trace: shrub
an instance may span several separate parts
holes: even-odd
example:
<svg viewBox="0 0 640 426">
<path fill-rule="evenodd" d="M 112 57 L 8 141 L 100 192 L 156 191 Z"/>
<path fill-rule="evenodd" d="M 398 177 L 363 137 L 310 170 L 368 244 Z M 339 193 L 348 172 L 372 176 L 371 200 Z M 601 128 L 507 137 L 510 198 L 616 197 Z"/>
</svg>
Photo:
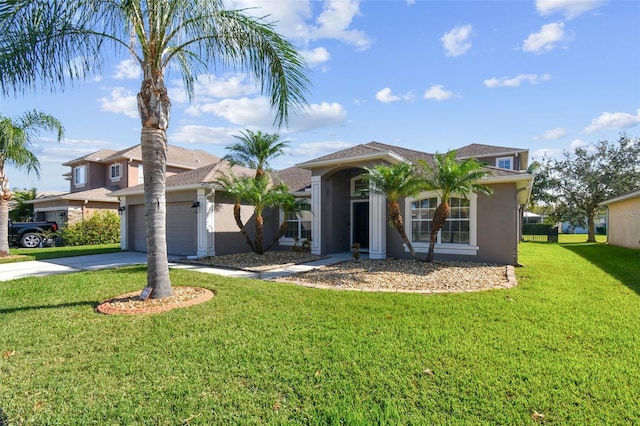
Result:
<svg viewBox="0 0 640 426">
<path fill-rule="evenodd" d="M 551 230 L 554 226 L 549 224 L 523 224 L 523 228 L 522 231 L 523 235 L 548 235 Z"/>
<path fill-rule="evenodd" d="M 103 244 L 116 243 L 120 242 L 120 218 L 116 213 L 109 211 L 101 212 L 97 211 L 88 219 L 67 226 L 63 229 L 62 238 L 64 245 L 73 246 Z"/>
</svg>

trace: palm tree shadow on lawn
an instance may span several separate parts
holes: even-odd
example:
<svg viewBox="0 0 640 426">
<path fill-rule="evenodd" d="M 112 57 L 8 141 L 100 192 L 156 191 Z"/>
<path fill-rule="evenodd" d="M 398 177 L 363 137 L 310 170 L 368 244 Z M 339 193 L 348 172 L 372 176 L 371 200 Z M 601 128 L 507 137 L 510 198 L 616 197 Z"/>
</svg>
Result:
<svg viewBox="0 0 640 426">
<path fill-rule="evenodd" d="M 619 280 L 625 285 L 640 295 L 640 251 L 619 247 L 601 243 L 565 243 L 567 244 L 559 244 L 564 248 L 580 256 L 599 268 L 606 273 Z"/>
</svg>

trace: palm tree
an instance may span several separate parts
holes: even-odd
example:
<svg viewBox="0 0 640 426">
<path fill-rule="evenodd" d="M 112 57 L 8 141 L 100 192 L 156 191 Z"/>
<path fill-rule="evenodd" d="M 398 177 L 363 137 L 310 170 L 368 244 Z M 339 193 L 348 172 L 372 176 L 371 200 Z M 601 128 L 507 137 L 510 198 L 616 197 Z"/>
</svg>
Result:
<svg viewBox="0 0 640 426">
<path fill-rule="evenodd" d="M 9 213 L 9 216 L 12 221 L 20 222 L 29 220 L 33 215 L 33 205 L 25 203 L 26 201 L 35 200 L 37 196 L 36 188 L 19 190 L 14 188 L 12 200 L 16 203 Z"/>
<path fill-rule="evenodd" d="M 388 203 L 388 211 L 390 224 L 394 227 L 401 237 L 414 259 L 421 260 L 415 251 L 411 242 L 406 233 L 398 200 L 402 198 L 412 197 L 416 195 L 427 188 L 424 178 L 419 171 L 415 168 L 413 164 L 406 162 L 400 162 L 392 165 L 377 165 L 373 168 L 367 169 L 368 173 L 362 176 L 368 183 L 372 191 L 385 195 Z"/>
<path fill-rule="evenodd" d="M 283 191 L 287 192 L 282 194 L 281 199 L 279 200 L 283 213 L 283 219 L 279 226 L 278 231 L 270 243 L 265 249 L 265 252 L 270 250 L 286 233 L 288 224 L 288 219 L 290 214 L 296 214 L 305 211 L 310 211 L 309 199 L 298 199 L 289 191 L 288 187 L 283 187 Z"/>
<path fill-rule="evenodd" d="M 226 192 L 234 199 L 234 217 L 237 224 L 247 243 L 254 253 L 261 255 L 265 253 L 263 240 L 264 228 L 264 221 L 263 214 L 265 209 L 269 207 L 276 207 L 289 203 L 292 196 L 287 186 L 283 184 L 272 186 L 269 176 L 253 177 L 222 176 L 217 182 L 222 188 Z M 254 207 L 254 239 L 252 241 L 241 218 L 241 201 L 245 201 Z M 274 244 L 272 243 L 268 248 Z"/>
<path fill-rule="evenodd" d="M 292 44 L 276 32 L 273 25 L 261 19 L 251 17 L 241 10 L 226 10 L 224 0 L 9 0 L 0 7 L 0 27 L 3 37 L 0 47 L 0 83 L 4 93 L 22 91 L 43 85 L 56 89 L 100 71 L 102 64 L 113 55 L 113 47 L 124 49 L 138 65 L 142 73 L 142 84 L 137 99 L 141 122 L 141 143 L 143 162 L 148 269 L 147 286 L 153 289 L 151 297 L 162 298 L 172 294 L 168 268 L 166 237 L 166 204 L 165 195 L 167 140 L 171 104 L 164 81 L 167 69 L 181 74 L 188 95 L 192 99 L 197 72 L 212 66 L 241 69 L 251 74 L 269 98 L 271 107 L 276 111 L 275 125 L 287 124 L 290 111 L 305 104 L 306 89 L 309 83 L 305 63 Z"/>
<path fill-rule="evenodd" d="M 64 129 L 61 123 L 53 116 L 36 111 L 30 111 L 13 120 L 0 116 L 0 257 L 9 256 L 8 233 L 8 203 L 12 198 L 12 193 L 9 187 L 9 180 L 6 175 L 5 165 L 12 165 L 29 173 L 33 172 L 37 176 L 39 176 L 40 165 L 36 156 L 29 150 L 31 142 L 39 135 L 41 130 L 50 131 L 57 133 L 57 140 L 60 141 L 64 134 Z"/>
<path fill-rule="evenodd" d="M 431 225 L 429 250 L 426 261 L 433 261 L 437 235 L 449 216 L 450 211 L 449 200 L 454 193 L 465 197 L 472 193 L 478 192 L 489 195 L 492 193 L 492 189 L 483 184 L 477 182 L 491 173 L 484 168 L 482 164 L 472 157 L 461 162 L 456 162 L 456 151 L 452 150 L 444 154 L 435 153 L 433 167 L 424 161 L 420 162 L 424 169 L 428 186 L 437 190 L 441 198 L 441 202 L 435 210 Z"/>
<path fill-rule="evenodd" d="M 278 134 L 267 134 L 260 131 L 254 132 L 248 129 L 241 132 L 241 135 L 235 135 L 234 137 L 241 141 L 225 148 L 231 152 L 223 158 L 231 163 L 244 166 L 249 168 L 256 169 L 256 178 L 263 177 L 270 168 L 269 164 L 269 160 L 278 157 L 284 153 L 284 149 L 288 147 L 288 141 L 279 141 L 280 137 Z"/>
</svg>

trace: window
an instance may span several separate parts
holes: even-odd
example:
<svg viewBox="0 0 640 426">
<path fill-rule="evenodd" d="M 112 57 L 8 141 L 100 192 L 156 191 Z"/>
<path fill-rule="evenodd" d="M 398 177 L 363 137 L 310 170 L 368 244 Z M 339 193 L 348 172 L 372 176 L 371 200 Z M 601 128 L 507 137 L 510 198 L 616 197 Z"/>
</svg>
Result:
<svg viewBox="0 0 640 426">
<path fill-rule="evenodd" d="M 476 210 L 477 198 L 476 194 L 471 194 L 466 198 L 454 195 L 449 199 L 450 213 L 445 223 L 437 235 L 436 246 L 436 252 L 446 254 L 464 254 L 475 255 L 478 249 L 476 245 Z M 406 204 L 408 230 L 410 233 L 409 237 L 417 252 L 427 252 L 429 244 L 433 218 L 437 207 L 441 201 L 441 197 L 434 192 L 422 193 L 417 199 L 407 199 Z"/>
<path fill-rule="evenodd" d="M 75 186 L 84 186 L 86 183 L 86 166 L 82 165 L 84 166 L 78 166 L 74 168 L 74 182 Z"/>
<path fill-rule="evenodd" d="M 110 166 L 110 177 L 111 181 L 119 181 L 121 176 L 121 164 L 117 163 Z"/>
<path fill-rule="evenodd" d="M 138 167 L 138 184 L 143 184 L 144 182 L 143 168 L 142 164 L 139 164 Z"/>
<path fill-rule="evenodd" d="M 513 168 L 513 157 L 501 157 L 496 159 L 496 167 L 504 169 L 512 170 Z"/>
<path fill-rule="evenodd" d="M 369 195 L 369 188 L 368 184 L 361 174 L 360 175 L 351 179 L 351 198 L 367 198 Z"/>
<path fill-rule="evenodd" d="M 308 210 L 309 208 L 308 200 L 304 199 L 301 203 L 304 207 L 304 210 L 288 213 L 286 219 L 287 224 L 285 233 L 280 242 L 289 245 L 294 243 L 297 237 L 301 241 L 305 239 L 311 240 L 311 227 L 312 213 Z M 284 213 L 281 210 L 281 218 Z"/>
</svg>

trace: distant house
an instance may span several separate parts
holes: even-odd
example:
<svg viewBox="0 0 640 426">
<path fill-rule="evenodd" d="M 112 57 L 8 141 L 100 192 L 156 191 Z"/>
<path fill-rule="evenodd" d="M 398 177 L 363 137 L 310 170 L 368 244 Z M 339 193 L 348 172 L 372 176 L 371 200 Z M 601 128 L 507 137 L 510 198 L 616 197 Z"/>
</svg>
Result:
<svg viewBox="0 0 640 426">
<path fill-rule="evenodd" d="M 600 204 L 608 209 L 608 221 L 607 234 L 609 244 L 624 247 L 636 249 L 640 249 L 640 188 L 635 190 L 610 199 Z"/>
<path fill-rule="evenodd" d="M 525 211 L 523 215 L 523 223 L 528 224 L 539 224 L 543 223 L 544 217 L 544 216 L 531 212 Z"/>
<path fill-rule="evenodd" d="M 67 162 L 62 165 L 70 167 L 70 171 L 63 176 L 71 183 L 69 192 L 40 198 L 28 201 L 34 208 L 35 220 L 56 221 L 61 227 L 68 223 L 74 223 L 88 217 L 98 210 L 105 210 L 117 212 L 119 205 L 118 200 L 106 195 L 113 191 L 142 183 L 143 178 L 141 148 L 139 144 L 120 151 L 108 149 L 103 149 L 79 158 Z M 219 161 L 218 157 L 201 150 L 190 150 L 170 145 L 168 149 L 167 164 L 167 176 L 194 169 Z"/>
<path fill-rule="evenodd" d="M 296 196 L 308 200 L 312 211 L 284 217 L 281 211 L 265 211 L 265 242 L 271 241 L 281 221 L 287 221 L 287 233 L 279 242 L 279 248 L 286 249 L 293 245 L 296 239 L 310 238 L 312 254 L 328 254 L 349 251 L 352 244 L 358 242 L 371 258 L 410 257 L 401 239 L 388 224 L 385 198 L 368 190 L 362 177 L 366 167 L 403 161 L 414 162 L 419 159 L 432 162 L 432 154 L 374 142 L 370 142 L 327 155 L 278 172 L 277 177 L 286 183 Z M 473 194 L 468 198 L 452 197 L 452 213 L 443 230 L 439 233 L 435 255 L 441 259 L 459 259 L 507 264 L 517 263 L 517 257 L 521 212 L 529 197 L 533 176 L 525 172 L 528 154 L 527 150 L 478 145 L 473 145 L 488 164 L 489 177 L 482 181 L 494 190 L 492 197 Z M 227 163 L 221 160 L 214 164 L 167 178 L 167 244 L 169 254 L 200 257 L 245 251 L 249 249 L 233 220 L 233 202 L 215 183 L 217 178 L 230 170 Z M 142 186 L 117 190 L 110 195 L 119 198 L 124 211 L 121 220 L 121 243 L 123 249 L 146 251 L 144 216 L 144 191 Z M 432 191 L 402 201 L 402 212 L 409 236 L 418 252 L 427 253 L 430 219 L 439 199 L 437 193 Z M 250 224 L 252 213 L 250 206 L 243 206 L 243 219 Z M 251 170 L 234 168 L 235 173 L 252 174 Z M 499 163 L 498 158 L 512 158 Z"/>
</svg>

